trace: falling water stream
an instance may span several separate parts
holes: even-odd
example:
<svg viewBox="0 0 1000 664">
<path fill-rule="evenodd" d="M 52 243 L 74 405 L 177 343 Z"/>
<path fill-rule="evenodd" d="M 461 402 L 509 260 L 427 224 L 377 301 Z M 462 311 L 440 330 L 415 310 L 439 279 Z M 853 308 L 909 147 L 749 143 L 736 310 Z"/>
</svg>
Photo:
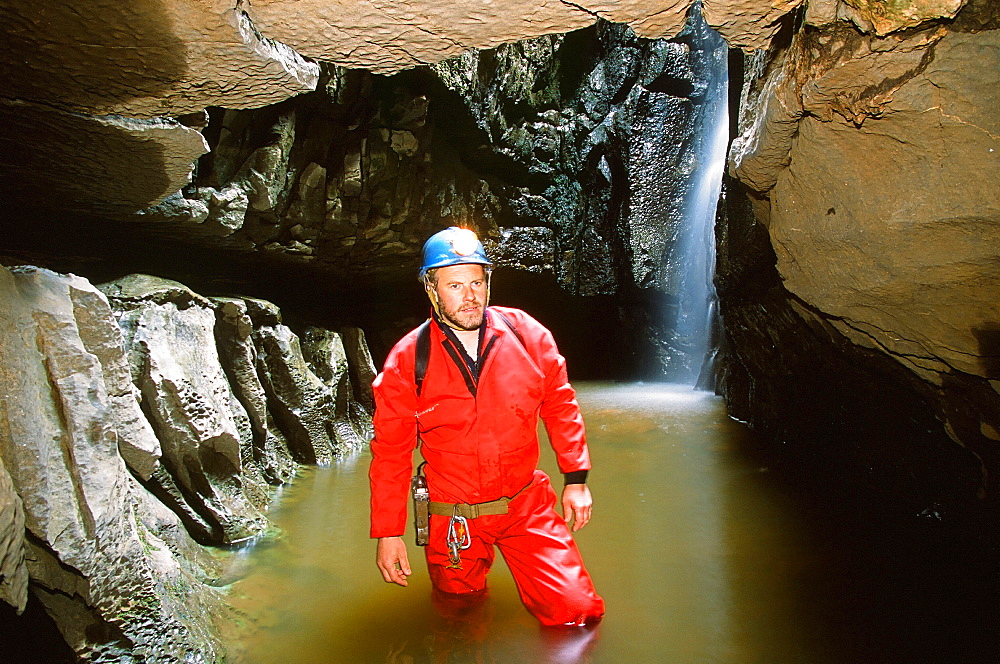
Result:
<svg viewBox="0 0 1000 664">
<path fill-rule="evenodd" d="M 239 664 L 392 663 L 448 662 L 457 663 L 638 662 L 804 664 L 858 664 L 870 662 L 986 662 L 997 653 L 995 595 L 960 552 L 935 549 L 912 533 L 882 528 L 875 518 L 862 527 L 790 483 L 753 453 L 754 440 L 744 426 L 727 418 L 720 398 L 685 386 L 595 383 L 578 385 L 595 467 L 590 482 L 595 498 L 595 518 L 576 538 L 608 608 L 606 617 L 595 632 L 543 633 L 518 601 L 509 573 L 500 557 L 491 575 L 489 603 L 465 622 L 446 623 L 434 610 L 420 550 L 409 546 L 415 572 L 408 588 L 385 585 L 374 565 L 374 542 L 367 538 L 367 455 L 344 460 L 330 468 L 308 468 L 284 491 L 269 514 L 282 535 L 232 555 L 232 573 L 239 577 L 229 591 L 245 617 L 232 639 L 243 652 Z M 554 463 L 550 453 L 543 461 L 551 473 Z"/>
<path fill-rule="evenodd" d="M 696 12 L 689 20 L 692 46 L 691 57 L 695 67 L 703 73 L 700 78 L 702 89 L 697 96 L 692 142 L 693 165 L 683 206 L 683 216 L 676 238 L 666 257 L 665 270 L 668 276 L 668 291 L 673 293 L 676 303 L 667 309 L 666 332 L 665 374 L 668 380 L 695 384 L 706 369 L 710 370 L 713 353 L 711 336 L 716 298 L 713 282 L 715 261 L 715 223 L 729 141 L 728 84 L 727 46 L 721 36 L 706 25 Z"/>
</svg>

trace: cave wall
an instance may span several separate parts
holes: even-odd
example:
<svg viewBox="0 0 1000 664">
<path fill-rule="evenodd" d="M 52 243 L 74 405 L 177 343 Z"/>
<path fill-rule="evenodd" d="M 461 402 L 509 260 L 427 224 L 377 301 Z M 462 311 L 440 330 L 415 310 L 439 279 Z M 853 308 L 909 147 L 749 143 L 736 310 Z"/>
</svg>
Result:
<svg viewBox="0 0 1000 664">
<path fill-rule="evenodd" d="M 567 35 L 545 36 L 478 52 L 386 77 L 324 65 L 319 90 L 279 105 L 251 111 L 214 110 L 204 132 L 212 151 L 200 160 L 193 183 L 158 206 L 132 216 L 135 223 L 164 225 L 196 242 L 216 242 L 269 262 L 304 265 L 359 301 L 361 289 L 387 284 L 412 293 L 417 303 L 388 316 L 361 303 L 352 308 L 360 324 L 394 339 L 426 314 L 426 304 L 412 284 L 423 240 L 442 226 L 458 224 L 476 228 L 499 266 L 495 293 L 502 303 L 506 279 L 544 282 L 538 298 L 518 299 L 552 323 L 573 309 L 556 304 L 555 284 L 571 295 L 602 296 L 571 320 L 579 328 L 603 309 L 626 330 L 601 359 L 581 352 L 577 364 L 582 375 L 634 375 L 642 366 L 656 376 L 665 320 L 651 313 L 678 299 L 681 265 L 670 256 L 685 223 L 685 205 L 691 191 L 706 92 L 726 55 L 725 44 L 698 20 L 673 40 L 641 40 L 629 28 L 604 22 Z"/>
<path fill-rule="evenodd" d="M 854 469 L 900 501 L 911 514 L 953 512 L 997 505 L 999 389 L 997 369 L 998 199 L 998 15 L 994 4 L 984 2 L 899 3 L 900 14 L 857 14 L 862 3 L 809 3 L 772 51 L 747 55 L 738 132 L 730 153 L 728 195 L 720 226 L 719 288 L 730 357 L 730 379 L 724 389 L 733 412 L 807 457 L 853 459 Z"/>
<path fill-rule="evenodd" d="M 174 282 L 137 274 L 95 287 L 86 279 L 33 267 L 0 268 L 0 351 L 5 359 L 0 372 L 0 503 L 3 517 L 0 550 L 3 599 L 20 612 L 32 601 L 40 602 L 78 658 L 85 661 L 224 661 L 230 648 L 220 640 L 219 626 L 234 619 L 218 581 L 226 567 L 204 547 L 231 545 L 268 534 L 267 508 L 272 487 L 292 480 L 299 464 L 325 464 L 363 446 L 370 436 L 372 363 L 361 331 L 308 328 L 298 335 L 285 326 L 275 305 L 250 298 L 205 298 Z M 41 632 L 23 640 L 16 653 L 38 639 L 53 638 Z"/>
</svg>

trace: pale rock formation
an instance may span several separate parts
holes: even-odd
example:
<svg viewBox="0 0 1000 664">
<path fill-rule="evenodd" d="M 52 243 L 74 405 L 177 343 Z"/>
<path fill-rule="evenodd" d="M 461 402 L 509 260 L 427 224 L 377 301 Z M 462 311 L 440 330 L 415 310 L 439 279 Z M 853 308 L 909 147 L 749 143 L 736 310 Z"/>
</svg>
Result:
<svg viewBox="0 0 1000 664">
<path fill-rule="evenodd" d="M 307 369 L 294 334 L 281 323 L 277 308 L 262 300 L 223 298 L 210 301 L 178 283 L 135 274 L 95 288 L 83 279 L 31 267 L 0 269 L 0 351 L 4 358 L 0 379 L 0 599 L 23 611 L 29 587 L 83 661 L 214 662 L 227 658 L 217 629 L 232 617 L 214 581 L 224 570 L 194 539 L 216 544 L 237 542 L 262 533 L 269 525 L 262 513 L 270 499 L 269 486 L 290 480 L 298 467 L 287 443 L 302 431 L 300 456 L 322 463 L 365 442 L 370 426 L 360 405 L 351 423 L 351 389 L 344 390 L 334 408 L 333 391 Z M 363 375 L 371 375 L 371 360 L 360 331 L 352 334 L 352 355 Z M 333 342 L 335 381 L 349 386 L 346 351 Z M 276 429 L 271 412 L 280 413 L 290 435 Z M 315 335 L 332 340 L 330 332 L 314 329 Z"/>
<path fill-rule="evenodd" d="M 225 612 L 217 592 L 204 583 L 213 568 L 199 555 L 174 515 L 155 504 L 127 469 L 121 453 L 121 438 L 142 430 L 133 420 L 122 427 L 123 398 L 128 395 L 121 379 L 123 350 L 113 351 L 113 323 L 102 295 L 82 279 L 32 268 L 0 269 L 0 290 L 5 307 L 0 322 L 0 346 L 4 360 L 0 381 L 3 407 L 0 431 L 0 458 L 24 507 L 24 524 L 32 539 L 24 555 L 35 591 L 69 643 L 83 659 L 117 658 L 128 653 L 149 662 L 173 662 L 195 652 L 195 661 L 208 662 L 225 653 L 223 647 L 202 622 L 200 615 Z M 19 554 L 10 544 L 16 538 L 4 537 L 3 564 L 5 584 L 21 581 L 17 570 L 8 577 L 11 561 L 16 566 Z M 5 509 L 5 535 L 12 534 Z M 13 599 L 23 607 L 23 594 Z"/>
<path fill-rule="evenodd" d="M 134 382 L 138 385 L 163 449 L 163 471 L 152 476 L 154 485 L 177 501 L 175 506 L 189 521 L 189 526 L 206 543 L 229 543 L 245 540 L 262 532 L 268 524 L 260 511 L 266 506 L 246 491 L 243 484 L 253 478 L 243 476 L 241 450 L 253 448 L 250 420 L 232 390 L 220 362 L 215 339 L 215 310 L 210 302 L 179 284 L 135 274 L 101 286 L 115 307 L 119 325 L 124 330 Z"/>
<path fill-rule="evenodd" d="M 301 340 L 303 354 L 312 372 L 323 381 L 332 393 L 335 408 L 333 427 L 337 442 L 346 449 L 361 449 L 371 437 L 371 416 L 355 399 L 348 359 L 342 335 L 319 327 L 307 327 Z M 370 353 L 366 359 L 371 362 Z"/>
<path fill-rule="evenodd" d="M 253 339 L 257 352 L 258 373 L 268 398 L 268 405 L 276 423 L 286 434 L 290 452 L 297 461 L 304 463 L 326 465 L 346 451 L 338 445 L 333 418 L 335 411 L 333 396 L 325 384 L 311 370 L 305 361 L 298 337 L 286 326 L 281 323 L 279 310 L 272 304 L 261 300 L 247 299 L 248 314 L 254 325 Z"/>
<path fill-rule="evenodd" d="M 25 518 L 23 505 L 20 498 L 16 492 L 6 468 L 0 462 L 0 599 L 17 609 L 19 613 L 24 611 L 28 598 L 28 572 L 25 562 L 24 537 Z"/>
<path fill-rule="evenodd" d="M 251 469 L 263 473 L 264 479 L 271 484 L 281 484 L 291 480 L 297 467 L 285 436 L 275 423 L 269 410 L 266 392 L 258 374 L 258 353 L 253 341 L 253 323 L 248 313 L 248 305 L 244 300 L 236 298 L 212 298 L 217 305 L 216 337 L 222 361 L 235 394 L 246 411 L 251 422 L 253 438 L 253 444 L 242 451 L 244 473 Z"/>
</svg>

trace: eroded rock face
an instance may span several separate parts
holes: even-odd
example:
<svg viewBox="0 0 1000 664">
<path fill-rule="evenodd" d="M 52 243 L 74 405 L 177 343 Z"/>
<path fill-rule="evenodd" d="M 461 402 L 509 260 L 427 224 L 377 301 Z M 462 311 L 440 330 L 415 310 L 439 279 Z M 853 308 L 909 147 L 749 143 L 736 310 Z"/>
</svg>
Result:
<svg viewBox="0 0 1000 664">
<path fill-rule="evenodd" d="M 814 330 L 824 342 L 814 348 L 820 361 L 865 367 L 878 374 L 863 380 L 874 400 L 880 391 L 906 393 L 910 402 L 924 405 L 938 419 L 912 427 L 921 443 L 897 455 L 897 465 L 912 468 L 911 490 L 928 503 L 950 492 L 942 478 L 953 477 L 953 490 L 972 503 L 974 494 L 994 505 L 1000 496 L 995 485 L 998 416 L 996 314 L 1000 212 L 998 79 L 1000 46 L 996 8 L 986 3 L 970 3 L 951 24 L 932 23 L 920 29 L 883 36 L 890 28 L 870 26 L 866 35 L 830 14 L 812 13 L 813 29 L 797 33 L 784 53 L 768 63 L 752 59 L 739 136 L 730 154 L 731 173 L 749 189 L 748 205 L 732 215 L 750 215 L 767 234 L 776 272 L 775 287 L 731 298 L 725 326 L 736 343 L 736 364 L 747 366 L 757 405 L 746 403 L 745 415 L 792 437 L 807 417 L 788 427 L 778 413 L 792 404 L 781 375 L 802 375 L 794 351 L 784 349 L 776 362 L 763 362 L 755 348 L 794 348 L 797 344 L 767 320 L 751 314 L 753 302 L 792 328 Z M 919 455 L 933 457 L 950 444 L 925 439 L 929 428 L 952 439 L 954 463 L 941 461 L 935 489 L 915 486 L 936 476 Z M 896 7 L 908 16 L 952 15 L 961 3 L 911 3 Z M 829 400 L 859 413 L 869 409 L 844 381 L 840 390 L 822 390 Z M 741 260 L 731 246 L 721 266 L 729 285 Z M 746 384 L 733 392 L 734 402 L 744 401 Z M 891 468 L 891 453 L 877 465 Z M 843 433 L 849 416 L 832 430 Z"/>
<path fill-rule="evenodd" d="M 212 584 L 223 572 L 221 563 L 197 543 L 233 543 L 260 534 L 269 526 L 263 513 L 270 498 L 269 486 L 290 480 L 298 464 L 288 442 L 293 436 L 276 426 L 273 411 L 288 410 L 284 426 L 330 433 L 327 441 L 310 449 L 310 461 L 324 461 L 367 442 L 368 412 L 347 393 L 339 395 L 335 409 L 332 390 L 306 367 L 292 332 L 280 324 L 280 311 L 264 301 L 228 298 L 211 301 L 174 282 L 135 274 L 96 288 L 81 278 L 32 267 L 0 269 L 0 349 L 5 359 L 0 380 L 0 598 L 23 611 L 29 588 L 51 615 L 67 643 L 84 661 L 215 662 L 227 657 L 217 627 L 231 618 L 223 593 Z M 300 393 L 274 386 L 290 376 L 318 394 L 311 402 Z M 354 333 L 355 356 L 367 358 L 363 335 Z M 341 350 L 338 371 L 346 376 L 351 359 Z M 363 375 L 372 370 L 369 357 L 358 370 Z M 330 339 L 332 333 L 316 328 L 314 334 Z M 268 335 L 281 339 L 275 353 Z M 352 435 L 333 436 L 346 428 Z"/>
<path fill-rule="evenodd" d="M 235 395 L 247 413 L 251 423 L 252 435 L 252 445 L 241 450 L 241 458 L 245 475 L 250 471 L 261 474 L 261 479 L 270 484 L 278 484 L 290 481 L 295 473 L 296 463 L 285 435 L 275 423 L 268 405 L 268 397 L 258 373 L 258 352 L 252 337 L 254 329 L 247 301 L 234 298 L 215 298 L 217 319 L 215 333 L 221 357 Z"/>
<path fill-rule="evenodd" d="M 224 650 L 200 616 L 225 612 L 217 591 L 206 584 L 214 567 L 198 552 L 174 514 L 148 501 L 148 495 L 126 468 L 121 440 L 143 431 L 120 400 L 131 393 L 122 387 L 123 347 L 112 353 L 109 342 L 115 322 L 100 310 L 110 311 L 102 295 L 84 280 L 33 268 L 0 271 L 4 315 L 0 341 L 5 359 L 0 378 L 4 406 L 0 431 L 0 457 L 24 508 L 24 525 L 31 536 L 25 556 L 33 590 L 56 620 L 68 642 L 82 657 L 96 659 L 130 653 L 149 662 L 181 661 L 187 653 L 198 653 L 197 661 L 211 661 Z M 11 519 L 5 519 L 4 579 L 12 561 L 16 567 L 8 582 L 15 588 L 24 579 L 16 569 L 18 552 L 10 547 Z M 126 453 L 139 454 L 142 445 Z M 23 607 L 23 595 L 13 597 Z"/>
<path fill-rule="evenodd" d="M 189 528 L 207 543 L 239 542 L 262 532 L 267 524 L 260 504 L 254 505 L 243 490 L 241 449 L 253 448 L 250 419 L 232 391 L 220 361 L 214 335 L 216 316 L 212 304 L 179 284 L 132 276 L 101 286 L 114 305 L 119 324 L 125 332 L 133 380 L 142 392 L 145 407 L 163 447 L 163 472 L 154 475 L 153 484 L 159 493 L 183 500 L 176 506 L 190 521 Z"/>
</svg>

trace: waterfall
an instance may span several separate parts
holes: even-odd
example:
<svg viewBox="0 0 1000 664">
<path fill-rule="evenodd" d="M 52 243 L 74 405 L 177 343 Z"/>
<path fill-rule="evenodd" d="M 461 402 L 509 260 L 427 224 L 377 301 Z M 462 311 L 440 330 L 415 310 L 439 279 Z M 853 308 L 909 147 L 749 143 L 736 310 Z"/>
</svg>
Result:
<svg viewBox="0 0 1000 664">
<path fill-rule="evenodd" d="M 729 138 L 728 89 L 728 49 L 723 39 L 705 23 L 697 3 L 693 9 L 684 35 L 691 45 L 692 66 L 698 78 L 696 92 L 692 97 L 697 113 L 692 140 L 693 166 L 683 207 L 683 222 L 666 259 L 673 278 L 676 306 L 668 308 L 665 323 L 666 338 L 665 373 L 669 381 L 694 385 L 704 383 L 698 376 L 711 373 L 715 351 L 712 336 L 716 314 L 716 295 L 713 283 L 715 260 L 714 226 Z M 704 90 L 699 99 L 697 87 Z"/>
</svg>

